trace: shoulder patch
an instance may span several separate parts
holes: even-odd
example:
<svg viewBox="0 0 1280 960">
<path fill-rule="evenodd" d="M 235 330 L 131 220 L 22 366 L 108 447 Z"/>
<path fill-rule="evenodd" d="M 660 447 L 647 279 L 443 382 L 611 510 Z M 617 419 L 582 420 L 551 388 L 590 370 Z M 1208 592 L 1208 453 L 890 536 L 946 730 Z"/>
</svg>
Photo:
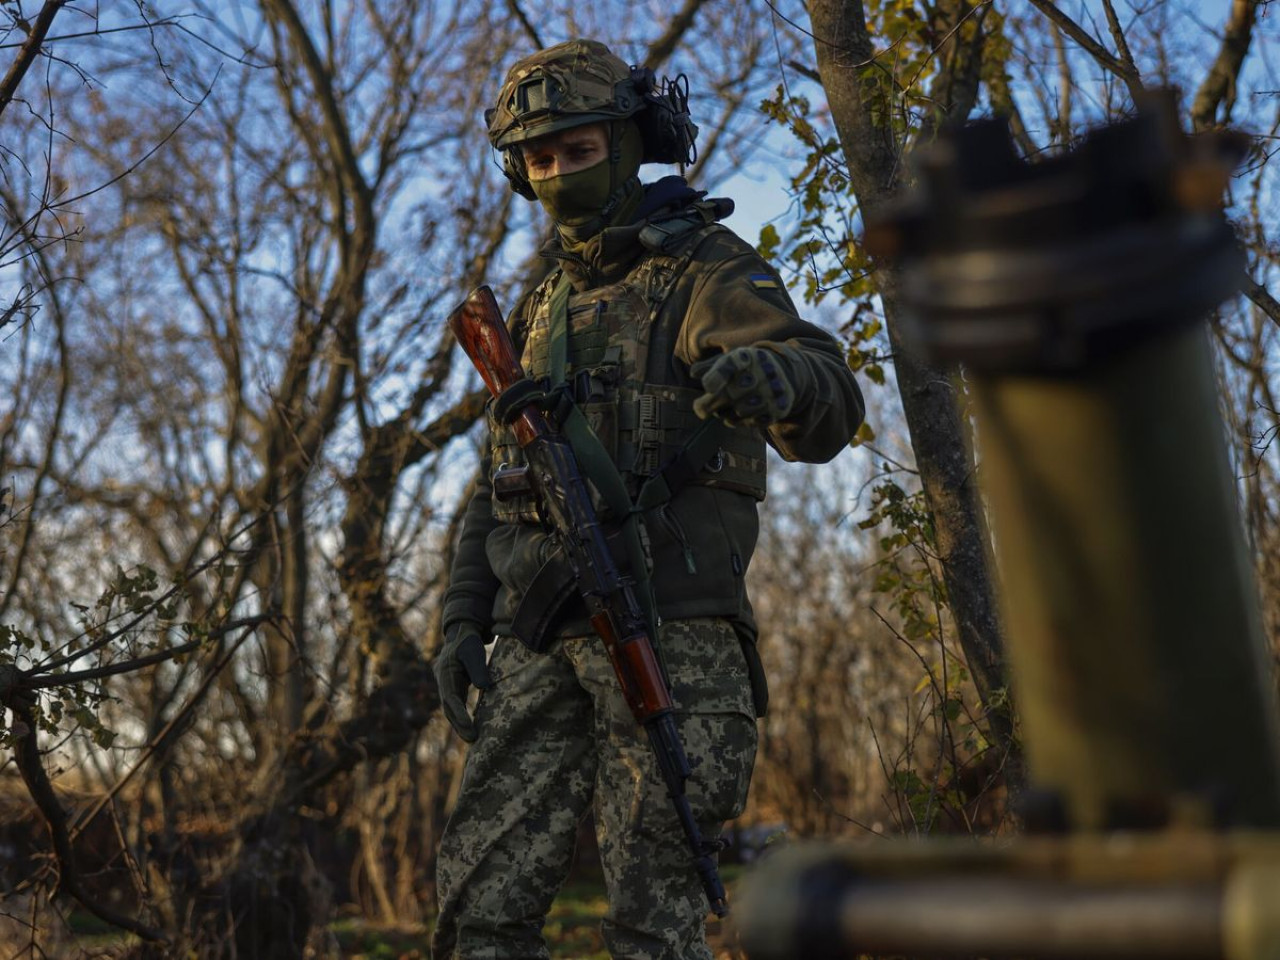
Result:
<svg viewBox="0 0 1280 960">
<path fill-rule="evenodd" d="M 750 274 L 749 280 L 753 287 L 757 289 L 780 289 L 780 284 L 776 278 L 769 274 L 765 273 Z"/>
</svg>

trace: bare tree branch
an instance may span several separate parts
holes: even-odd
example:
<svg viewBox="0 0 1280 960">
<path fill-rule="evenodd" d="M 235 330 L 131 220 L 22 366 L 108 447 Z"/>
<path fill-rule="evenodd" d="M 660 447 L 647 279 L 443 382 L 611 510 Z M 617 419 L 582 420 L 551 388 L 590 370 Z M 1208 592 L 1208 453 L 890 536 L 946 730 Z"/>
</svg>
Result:
<svg viewBox="0 0 1280 960">
<path fill-rule="evenodd" d="M 650 45 L 643 64 L 651 69 L 656 70 L 670 58 L 682 38 L 691 26 L 695 16 L 707 0 L 685 0 L 684 6 L 674 15 L 666 31 Z"/>
<path fill-rule="evenodd" d="M 1116 45 L 1120 60 L 1135 77 L 1140 75 L 1126 37 L 1125 33 L 1113 4 L 1112 0 L 1104 0 L 1104 8 L 1112 38 Z"/>
<path fill-rule="evenodd" d="M 202 702 L 214 683 L 241 647 L 254 632 L 255 624 L 248 624 L 241 635 L 223 651 L 207 669 L 201 683 L 188 700 L 168 721 L 146 746 L 138 760 L 90 809 L 80 816 L 70 832 L 70 839 L 75 840 L 87 827 L 124 787 L 147 763 L 156 752 L 166 747 L 176 731 L 183 728 L 196 709 Z"/>
<path fill-rule="evenodd" d="M 508 7 L 532 42 L 536 49 L 542 49 L 545 45 L 537 31 L 520 5 L 519 0 L 508 0 Z"/>
<path fill-rule="evenodd" d="M 814 82 L 820 83 L 821 79 L 818 70 L 799 61 L 794 59 L 786 60 L 786 66 L 808 79 Z"/>
<path fill-rule="evenodd" d="M 1276 325 L 1280 327 L 1280 301 L 1270 294 L 1265 286 L 1250 279 L 1246 284 L 1244 291 L 1245 295 Z"/>
<path fill-rule="evenodd" d="M 1050 0 L 1030 0 L 1031 4 L 1042 13 L 1083 49 L 1100 65 L 1117 76 L 1126 84 L 1131 96 L 1136 98 L 1143 90 L 1141 79 L 1132 64 L 1128 64 L 1108 51 L 1101 43 L 1079 24 L 1062 11 Z"/>
<path fill-rule="evenodd" d="M 65 810 L 61 805 L 44 768 L 39 748 L 33 702 L 21 694 L 8 697 L 5 704 L 26 730 L 17 736 L 14 754 L 16 765 L 31 796 L 44 819 L 52 842 L 59 870 L 58 888 L 72 897 L 90 912 L 108 924 L 131 932 L 148 942 L 164 942 L 168 939 L 165 934 L 135 919 L 116 912 L 103 905 L 100 898 L 88 894 L 81 886 Z"/>
<path fill-rule="evenodd" d="M 1238 78 L 1250 45 L 1259 0 L 1234 0 L 1220 49 L 1214 62 L 1195 95 L 1190 112 L 1193 130 L 1203 130 L 1214 126 L 1219 107 L 1223 108 L 1221 123 L 1228 123 L 1235 101 Z"/>
<path fill-rule="evenodd" d="M 934 108 L 926 117 L 918 136 L 921 141 L 929 141 L 943 123 L 964 123 L 976 105 L 981 77 L 982 49 L 985 42 L 984 20 L 990 5 L 984 2 L 971 6 L 965 2 L 947 1 L 935 4 L 934 13 L 941 37 L 928 59 L 939 58 L 943 64 L 933 77 L 927 94 Z M 960 28 L 972 19 L 976 22 L 969 36 L 965 37 Z M 915 87 L 924 64 L 908 84 L 908 88 Z"/>
<path fill-rule="evenodd" d="M 1066 145 L 1071 142 L 1071 129 L 1073 113 L 1073 99 L 1074 81 L 1069 57 L 1063 31 L 1055 28 L 1052 33 L 1058 68 L 1058 96 L 1057 113 L 1051 120 L 1050 128 L 1059 144 Z"/>
<path fill-rule="evenodd" d="M 70 0 L 46 0 L 30 29 L 27 39 L 22 45 L 14 62 L 0 84 L 0 115 L 12 101 L 23 78 L 38 55 L 54 19 L 60 9 L 67 4 Z"/>
<path fill-rule="evenodd" d="M 357 231 L 368 228 L 372 221 L 371 191 L 359 167 L 346 118 L 338 101 L 333 79 L 294 5 L 288 0 L 267 0 L 263 8 L 282 23 L 311 81 L 314 95 L 318 101 L 325 119 L 324 133 L 331 149 L 335 166 L 347 193 L 354 199 L 357 221 L 352 227 Z"/>
<path fill-rule="evenodd" d="M 45 42 L 52 43 L 75 39 L 82 39 L 143 30 L 151 30 L 160 26 L 175 26 L 190 34 L 189 30 L 182 26 L 178 17 L 169 17 L 144 23 L 128 25 L 104 29 L 99 28 L 62 34 L 44 38 Z M 0 49 L 12 49 L 25 46 L 27 40 L 20 43 L 0 43 Z M 237 58 L 232 54 L 226 53 L 227 58 L 243 63 L 243 58 Z M 64 4 L 70 0 L 61 0 Z"/>
</svg>

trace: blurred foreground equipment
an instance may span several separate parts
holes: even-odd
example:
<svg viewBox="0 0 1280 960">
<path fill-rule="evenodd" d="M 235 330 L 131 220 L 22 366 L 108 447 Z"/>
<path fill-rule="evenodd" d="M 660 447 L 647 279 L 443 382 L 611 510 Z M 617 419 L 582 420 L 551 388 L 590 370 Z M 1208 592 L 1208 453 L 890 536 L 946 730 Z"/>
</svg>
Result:
<svg viewBox="0 0 1280 960">
<path fill-rule="evenodd" d="M 1134 119 L 1097 130 L 1070 154 L 1032 165 L 1021 160 L 1002 121 L 968 126 L 921 156 L 918 190 L 866 234 L 874 253 L 891 261 L 913 346 L 939 362 L 966 366 L 1004 594 L 1002 600 L 1014 691 L 1033 783 L 1025 811 L 1031 836 L 997 844 L 928 841 L 791 849 L 766 863 L 742 899 L 741 928 L 751 959 L 853 957 L 861 953 L 1051 957 L 1280 958 L 1280 719 L 1229 465 L 1204 318 L 1242 280 L 1242 259 L 1221 209 L 1222 192 L 1244 144 L 1230 135 L 1189 139 L 1179 131 L 1171 95 L 1147 103 Z"/>
</svg>

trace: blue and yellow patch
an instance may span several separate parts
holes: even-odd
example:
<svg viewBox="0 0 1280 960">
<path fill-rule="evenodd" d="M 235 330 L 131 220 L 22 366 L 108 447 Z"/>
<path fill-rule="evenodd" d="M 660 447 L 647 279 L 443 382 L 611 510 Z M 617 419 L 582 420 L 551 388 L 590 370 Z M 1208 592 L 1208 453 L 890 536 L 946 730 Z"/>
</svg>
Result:
<svg viewBox="0 0 1280 960">
<path fill-rule="evenodd" d="M 751 275 L 749 278 L 750 283 L 757 289 L 780 289 L 780 284 L 772 275 L 761 273 Z"/>
</svg>

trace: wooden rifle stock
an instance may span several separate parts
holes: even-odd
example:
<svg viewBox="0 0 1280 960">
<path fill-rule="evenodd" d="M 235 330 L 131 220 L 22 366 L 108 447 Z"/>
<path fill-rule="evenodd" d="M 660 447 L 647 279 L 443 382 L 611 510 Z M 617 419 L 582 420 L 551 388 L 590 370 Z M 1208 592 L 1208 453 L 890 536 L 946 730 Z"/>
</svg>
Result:
<svg viewBox="0 0 1280 960">
<path fill-rule="evenodd" d="M 491 288 L 486 285 L 475 289 L 449 316 L 447 322 L 456 339 L 479 372 L 490 393 L 496 398 L 518 382 L 527 379 Z M 528 446 L 536 437 L 549 434 L 552 430 L 538 406 L 530 404 L 513 424 L 517 441 L 522 448 Z"/>
<path fill-rule="evenodd" d="M 509 417 L 515 437 L 530 464 L 529 481 L 542 512 L 566 550 L 593 627 L 604 644 L 630 711 L 647 733 L 665 785 L 681 825 L 712 911 L 719 917 L 728 914 L 726 897 L 714 857 L 721 845 L 703 840 L 684 789 L 691 770 L 676 726 L 672 700 L 647 621 L 635 593 L 635 582 L 615 557 L 596 512 L 586 482 L 568 443 L 547 419 L 539 405 L 541 395 L 525 374 L 493 293 L 487 285 L 474 290 L 448 317 L 448 325 L 495 398 L 513 398 Z"/>
</svg>

